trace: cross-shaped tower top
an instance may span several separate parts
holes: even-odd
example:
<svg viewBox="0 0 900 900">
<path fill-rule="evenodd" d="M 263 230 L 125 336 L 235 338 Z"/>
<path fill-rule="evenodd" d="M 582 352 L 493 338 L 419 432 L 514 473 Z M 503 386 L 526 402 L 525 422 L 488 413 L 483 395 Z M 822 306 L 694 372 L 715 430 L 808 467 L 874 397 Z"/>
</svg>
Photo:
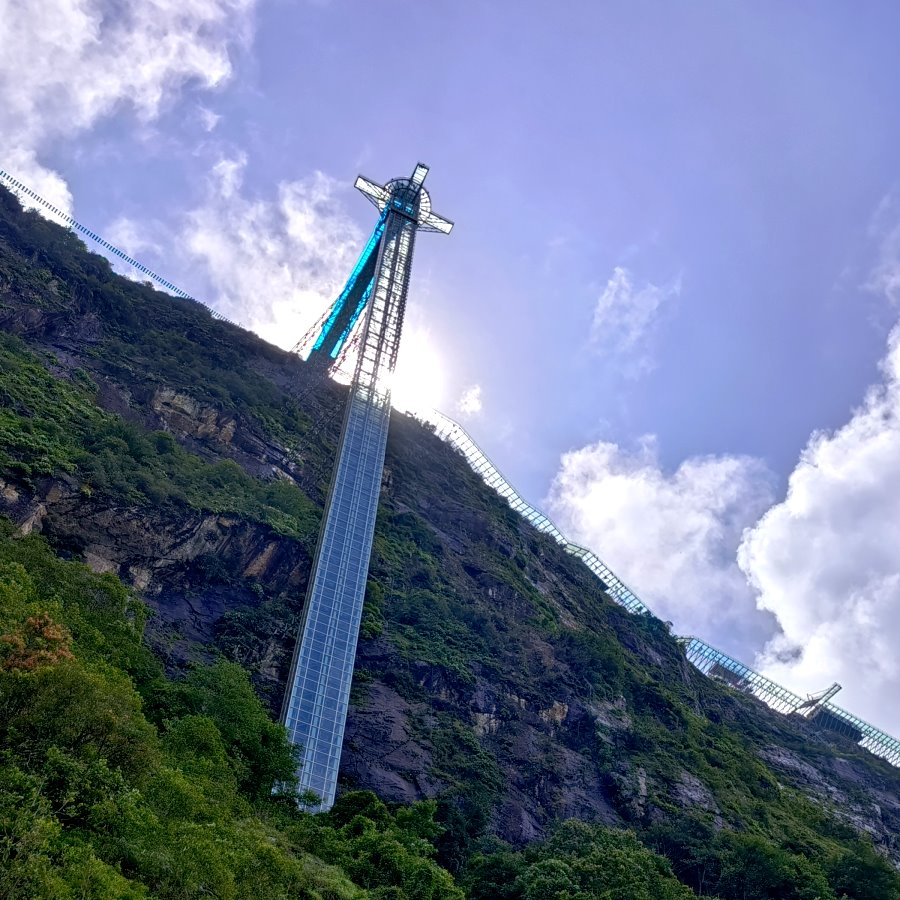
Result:
<svg viewBox="0 0 900 900">
<path fill-rule="evenodd" d="M 410 178 L 400 178 L 392 179 L 383 186 L 363 176 L 358 176 L 355 185 L 381 212 L 390 204 L 395 210 L 415 221 L 419 229 L 447 234 L 451 231 L 454 223 L 432 211 L 430 197 L 423 184 L 429 170 L 427 165 L 418 162 Z"/>
</svg>

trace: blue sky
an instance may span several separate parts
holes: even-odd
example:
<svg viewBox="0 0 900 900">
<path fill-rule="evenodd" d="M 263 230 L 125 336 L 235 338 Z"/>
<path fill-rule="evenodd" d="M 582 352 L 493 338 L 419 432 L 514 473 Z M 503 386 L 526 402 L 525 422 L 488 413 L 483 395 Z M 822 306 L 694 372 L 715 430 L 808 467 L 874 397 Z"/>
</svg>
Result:
<svg viewBox="0 0 900 900">
<path fill-rule="evenodd" d="M 900 559 L 893 561 L 900 525 L 900 391 L 893 376 L 900 283 L 900 57 L 900 7 L 893 3 L 659 2 L 259 2 L 255 0 L 151 0 L 138 6 L 93 0 L 0 1 L 0 126 L 9 139 L 3 168 L 73 208 L 75 215 L 190 292 L 288 347 L 338 289 L 373 223 L 373 209 L 350 188 L 358 171 L 383 181 L 426 161 L 435 209 L 458 223 L 450 238 L 423 235 L 418 244 L 409 316 L 407 373 L 429 383 L 442 410 L 461 420 L 523 494 L 542 503 L 576 538 L 593 546 L 661 615 L 805 691 L 840 679 L 847 708 L 900 732 Z M 878 659 L 861 674 L 859 659 Z"/>
</svg>

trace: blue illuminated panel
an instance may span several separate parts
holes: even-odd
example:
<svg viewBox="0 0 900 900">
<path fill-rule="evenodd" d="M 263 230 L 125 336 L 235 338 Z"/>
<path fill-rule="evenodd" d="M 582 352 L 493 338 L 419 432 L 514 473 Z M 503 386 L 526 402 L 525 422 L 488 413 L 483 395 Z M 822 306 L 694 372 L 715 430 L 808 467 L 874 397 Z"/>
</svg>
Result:
<svg viewBox="0 0 900 900">
<path fill-rule="evenodd" d="M 336 359 L 346 339 L 351 331 L 370 296 L 374 280 L 378 249 L 384 230 L 387 212 L 382 215 L 339 297 L 335 302 L 312 348 L 313 353 L 324 349 L 332 359 Z M 353 302 L 353 297 L 360 297 L 351 315 L 349 325 L 345 324 L 348 303 Z M 334 332 L 338 332 L 336 340 Z"/>
<path fill-rule="evenodd" d="M 336 360 L 350 333 L 351 333 L 370 298 L 374 287 L 374 277 L 368 284 L 359 301 L 348 323 L 340 335 L 334 347 L 330 353 L 331 358 Z"/>
</svg>

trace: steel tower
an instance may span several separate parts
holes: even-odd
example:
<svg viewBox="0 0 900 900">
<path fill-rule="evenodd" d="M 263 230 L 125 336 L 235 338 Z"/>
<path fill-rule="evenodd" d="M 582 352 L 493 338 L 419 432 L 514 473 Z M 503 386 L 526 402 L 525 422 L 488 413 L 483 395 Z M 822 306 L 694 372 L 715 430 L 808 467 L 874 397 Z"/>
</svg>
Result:
<svg viewBox="0 0 900 900">
<path fill-rule="evenodd" d="M 376 515 L 390 415 L 390 384 L 399 348 L 416 233 L 421 230 L 449 233 L 453 223 L 431 212 L 431 200 L 422 186 L 429 168 L 418 163 L 411 177 L 391 180 L 383 186 L 360 176 L 355 185 L 381 212 L 378 223 L 342 293 L 328 313 L 308 361 L 325 369 L 334 361 L 363 314 L 359 350 L 339 443 L 337 456 L 281 716 L 292 742 L 302 746 L 299 789 L 313 791 L 320 799 L 318 810 L 329 810 L 334 800 Z"/>
</svg>

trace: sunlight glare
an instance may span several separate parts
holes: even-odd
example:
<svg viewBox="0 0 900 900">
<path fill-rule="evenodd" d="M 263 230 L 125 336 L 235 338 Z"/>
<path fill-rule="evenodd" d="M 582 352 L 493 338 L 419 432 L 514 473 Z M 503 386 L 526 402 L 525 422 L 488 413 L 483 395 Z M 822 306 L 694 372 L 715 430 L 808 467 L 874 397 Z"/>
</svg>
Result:
<svg viewBox="0 0 900 900">
<path fill-rule="evenodd" d="M 404 331 L 392 385 L 392 406 L 400 411 L 412 413 L 424 413 L 433 408 L 442 407 L 445 384 L 445 373 L 437 344 L 432 338 L 430 330 L 407 323 Z"/>
</svg>

